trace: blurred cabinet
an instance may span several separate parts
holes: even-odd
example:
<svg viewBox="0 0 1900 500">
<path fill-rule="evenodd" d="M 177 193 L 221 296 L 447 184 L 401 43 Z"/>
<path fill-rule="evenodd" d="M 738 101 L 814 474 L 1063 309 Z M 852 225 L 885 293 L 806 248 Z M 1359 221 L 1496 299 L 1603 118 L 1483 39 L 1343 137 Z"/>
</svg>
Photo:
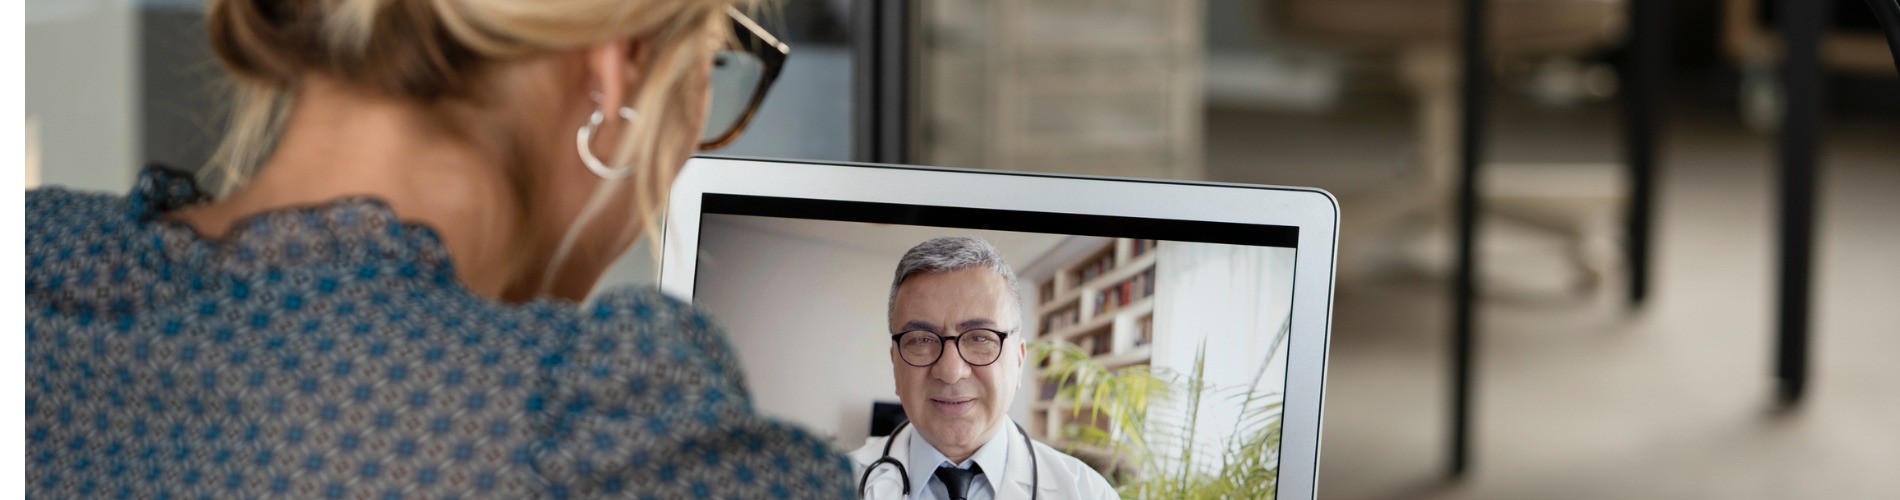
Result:
<svg viewBox="0 0 1900 500">
<path fill-rule="evenodd" d="M 911 144 L 919 163 L 945 166 L 1196 180 L 1202 176 L 1202 2 L 1137 0 L 974 0 L 919 3 L 916 74 L 916 132 Z"/>
</svg>

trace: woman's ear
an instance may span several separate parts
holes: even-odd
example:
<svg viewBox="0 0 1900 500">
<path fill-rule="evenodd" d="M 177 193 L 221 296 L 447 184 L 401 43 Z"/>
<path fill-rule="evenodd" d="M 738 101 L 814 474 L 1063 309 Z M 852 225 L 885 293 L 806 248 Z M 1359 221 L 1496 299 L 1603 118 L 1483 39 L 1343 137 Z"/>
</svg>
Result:
<svg viewBox="0 0 1900 500">
<path fill-rule="evenodd" d="M 617 39 L 589 46 L 586 50 L 586 68 L 589 91 L 598 96 L 598 104 L 602 109 L 611 110 L 630 105 L 633 98 L 632 92 L 640 87 L 647 56 L 644 45 L 628 39 Z"/>
</svg>

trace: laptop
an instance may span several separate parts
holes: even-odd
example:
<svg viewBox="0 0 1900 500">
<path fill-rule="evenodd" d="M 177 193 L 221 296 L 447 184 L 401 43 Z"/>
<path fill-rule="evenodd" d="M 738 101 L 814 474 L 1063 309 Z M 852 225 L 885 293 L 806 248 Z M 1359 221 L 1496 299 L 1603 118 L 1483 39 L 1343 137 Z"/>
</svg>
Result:
<svg viewBox="0 0 1900 500">
<path fill-rule="evenodd" d="M 974 236 L 997 247 L 1018 276 L 1022 338 L 1039 345 L 1060 346 L 1109 371 L 1139 367 L 1183 390 L 1151 407 L 1150 421 L 1193 429 L 1194 442 L 1171 442 L 1154 436 L 1155 445 L 1191 448 L 1198 458 L 1188 468 L 1195 473 L 1216 474 L 1223 457 L 1238 444 L 1277 432 L 1279 447 L 1264 461 L 1277 469 L 1277 498 L 1315 497 L 1339 216 L 1335 198 L 1318 189 L 725 157 L 690 159 L 674 187 L 666 219 L 660 276 L 661 290 L 708 310 L 728 333 L 761 412 L 805 426 L 851 451 L 870 438 L 874 408 L 896 402 L 886 310 L 897 261 L 910 247 L 937 236 Z M 1044 366 L 1027 364 L 1009 416 L 1035 438 L 1097 465 L 1118 449 L 1080 441 L 1078 427 L 1114 428 L 1064 398 L 1063 381 L 1048 377 Z M 1185 397 L 1190 380 L 1209 387 L 1196 402 Z M 1111 480 L 1139 480 L 1138 476 L 1110 475 Z"/>
</svg>

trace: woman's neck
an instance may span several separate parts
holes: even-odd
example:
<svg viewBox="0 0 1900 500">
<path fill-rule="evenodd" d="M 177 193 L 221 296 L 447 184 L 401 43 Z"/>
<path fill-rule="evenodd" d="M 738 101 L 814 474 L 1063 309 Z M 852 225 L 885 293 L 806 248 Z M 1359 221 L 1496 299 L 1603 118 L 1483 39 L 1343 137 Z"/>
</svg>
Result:
<svg viewBox="0 0 1900 500">
<path fill-rule="evenodd" d="M 520 272 L 530 259 L 523 259 L 521 241 L 526 241 L 519 193 L 511 188 L 501 160 L 509 152 L 491 149 L 504 142 L 456 134 L 437 121 L 439 115 L 415 103 L 375 97 L 319 78 L 305 83 L 273 154 L 246 186 L 230 196 L 207 205 L 183 211 L 177 216 L 202 234 L 219 238 L 237 221 L 254 214 L 290 207 L 318 204 L 349 196 L 367 196 L 385 200 L 400 219 L 426 224 L 438 231 L 456 267 L 458 277 L 475 293 L 498 299 L 523 277 Z"/>
</svg>

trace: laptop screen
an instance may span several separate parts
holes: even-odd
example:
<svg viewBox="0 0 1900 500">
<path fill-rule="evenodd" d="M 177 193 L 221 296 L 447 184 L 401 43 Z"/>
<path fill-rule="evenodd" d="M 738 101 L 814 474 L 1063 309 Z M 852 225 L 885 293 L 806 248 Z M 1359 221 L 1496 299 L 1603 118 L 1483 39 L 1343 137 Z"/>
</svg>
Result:
<svg viewBox="0 0 1900 500">
<path fill-rule="evenodd" d="M 911 362 L 900 349 L 898 334 L 925 327 L 940 335 L 937 347 L 917 352 L 960 357 L 973 369 L 990 354 L 1007 364 L 1021 339 L 1020 379 L 996 384 L 1015 385 L 1013 398 L 995 403 L 1030 436 L 1089 463 L 1115 483 L 1138 480 L 1132 472 L 1189 469 L 1217 479 L 1221 467 L 1243 462 L 1257 474 L 1276 474 L 1299 227 L 707 193 L 702 195 L 693 301 L 721 321 L 741 359 L 759 410 L 827 435 L 844 451 L 860 448 L 899 411 L 899 370 L 927 370 L 942 357 Z M 914 246 L 941 237 L 971 237 L 990 244 L 1016 276 L 1015 288 L 987 326 L 1007 335 L 1001 354 L 945 337 L 978 331 L 900 316 L 919 309 L 912 302 L 961 300 L 969 294 L 915 292 L 901 305 L 892 285 L 900 262 Z M 963 402 L 932 398 L 920 408 L 961 415 Z"/>
</svg>

